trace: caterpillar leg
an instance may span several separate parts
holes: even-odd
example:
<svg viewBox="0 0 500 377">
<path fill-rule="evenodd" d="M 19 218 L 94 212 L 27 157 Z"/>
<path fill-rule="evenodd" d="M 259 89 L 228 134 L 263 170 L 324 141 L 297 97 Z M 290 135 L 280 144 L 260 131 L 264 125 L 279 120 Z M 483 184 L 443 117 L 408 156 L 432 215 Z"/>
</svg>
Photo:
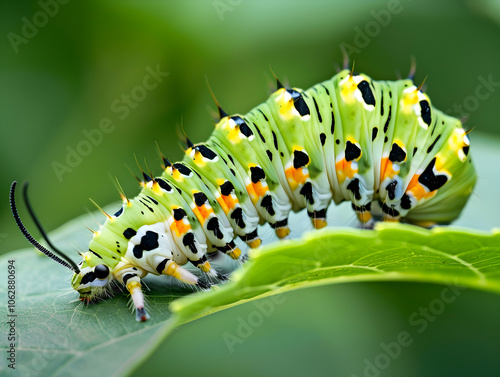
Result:
<svg viewBox="0 0 500 377">
<path fill-rule="evenodd" d="M 365 204 L 367 205 L 357 206 L 353 203 L 352 202 L 352 207 L 355 212 L 358 219 L 362 224 L 366 224 L 370 222 L 372 220 L 371 207 L 371 203 Z"/>
<path fill-rule="evenodd" d="M 212 267 L 207 259 L 207 255 L 202 255 L 198 260 L 189 259 L 192 264 L 210 277 L 212 277 L 225 282 L 228 278 L 217 271 Z M 177 265 L 177 267 L 189 274 L 198 280 L 194 283 L 187 282 L 190 284 L 194 284 L 198 285 L 203 284 L 200 279 L 195 276 L 188 271 Z M 199 287 L 204 288 L 203 285 Z"/>
<path fill-rule="evenodd" d="M 156 267 L 156 270 L 163 275 L 172 276 L 181 281 L 188 284 L 197 286 L 204 289 L 208 289 L 210 286 L 209 284 L 204 282 L 199 278 L 187 270 L 180 266 L 172 260 L 168 259 L 163 259 L 159 261 Z M 210 266 L 207 260 L 208 267 Z"/>
<path fill-rule="evenodd" d="M 311 212 L 308 211 L 308 215 L 311 219 L 313 225 L 316 229 L 320 229 L 325 227 L 327 226 L 326 215 L 326 209 L 321 209 L 323 210 L 319 210 Z"/>
<path fill-rule="evenodd" d="M 254 229 L 256 230 L 239 237 L 244 241 L 245 241 L 250 248 L 256 248 L 260 246 L 262 241 L 261 240 L 258 235 L 257 229 Z"/>
<path fill-rule="evenodd" d="M 140 279 L 138 276 L 132 276 L 129 273 L 123 276 L 123 281 L 128 291 L 130 292 L 136 312 L 136 320 L 139 322 L 144 322 L 150 318 L 150 316 L 147 312 L 144 306 L 144 296 L 142 291 Z M 131 276 L 131 277 L 127 279 L 128 276 Z"/>
<path fill-rule="evenodd" d="M 218 250 L 227 255 L 231 257 L 232 259 L 237 260 L 239 259 L 241 255 L 241 251 L 236 245 L 233 240 L 228 243 L 222 247 L 217 247 Z"/>
<path fill-rule="evenodd" d="M 275 229 L 276 234 L 280 239 L 284 238 L 290 234 L 290 230 L 288 226 L 288 219 L 283 219 L 285 220 L 278 221 L 272 224 L 270 224 L 273 229 Z"/>
<path fill-rule="evenodd" d="M 118 265 L 114 273 L 115 277 L 124 285 L 131 296 L 136 312 L 136 321 L 143 322 L 150 319 L 150 315 L 146 311 L 144 303 L 144 297 L 141 286 L 141 277 L 146 277 L 147 272 L 141 268 L 129 265 Z"/>
</svg>

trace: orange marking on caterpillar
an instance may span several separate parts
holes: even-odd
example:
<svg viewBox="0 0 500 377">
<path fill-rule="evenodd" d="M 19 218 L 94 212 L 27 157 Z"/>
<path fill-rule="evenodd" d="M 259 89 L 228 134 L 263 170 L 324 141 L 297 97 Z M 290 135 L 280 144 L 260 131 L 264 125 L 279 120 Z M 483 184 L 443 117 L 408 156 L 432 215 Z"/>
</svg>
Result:
<svg viewBox="0 0 500 377">
<path fill-rule="evenodd" d="M 209 262 L 207 261 L 205 262 L 198 267 L 204 272 L 209 272 L 211 270 L 211 266 Z"/>
<path fill-rule="evenodd" d="M 204 223 L 214 211 L 211 206 L 206 206 L 208 205 L 204 204 L 201 206 L 194 206 L 194 208 L 192 208 L 193 212 L 196 216 L 200 223 L 201 223 L 202 226 Z"/>
<path fill-rule="evenodd" d="M 308 177 L 309 179 L 309 174 L 307 170 L 306 169 L 307 173 L 304 173 L 304 168 L 300 168 L 296 169 L 292 166 L 290 168 L 286 169 L 285 174 L 287 178 L 289 184 L 292 190 L 295 190 L 299 185 L 300 184 L 305 184 L 307 179 Z"/>
<path fill-rule="evenodd" d="M 255 191 L 253 183 L 251 183 L 246 186 L 246 189 L 251 199 L 254 204 L 258 201 L 258 197 L 256 192 Z"/>
<path fill-rule="evenodd" d="M 222 195 L 221 195 L 216 198 L 218 202 L 221 206 L 223 210 L 226 214 L 231 210 L 235 208 L 235 207 L 239 202 L 237 198 L 232 194 L 226 196 Z"/>
<path fill-rule="evenodd" d="M 393 163 L 394 162 L 390 161 L 388 157 L 384 157 L 381 161 L 381 168 L 380 172 L 381 174 L 380 178 L 380 182 L 383 182 L 387 177 L 394 178 L 397 173 L 394 169 L 393 167 Z"/>
<path fill-rule="evenodd" d="M 229 209 L 230 210 L 235 208 L 235 207 L 239 202 L 237 198 L 233 195 L 232 194 L 227 196 L 222 196 L 222 197 L 226 204 Z"/>
<path fill-rule="evenodd" d="M 358 171 L 358 169 L 353 169 L 352 166 L 352 161 L 346 161 L 344 157 L 343 159 L 336 163 L 335 167 L 339 183 L 342 183 L 348 178 L 352 179 L 354 176 Z"/>
<path fill-rule="evenodd" d="M 368 211 L 364 211 L 362 212 L 356 212 L 357 218 L 363 223 L 365 223 L 369 221 L 372 217 L 371 213 Z"/>
<path fill-rule="evenodd" d="M 414 197 L 419 201 L 425 198 L 426 199 L 433 197 L 436 194 L 437 190 L 429 192 L 427 190 L 417 179 L 421 176 L 416 174 L 412 177 L 412 178 L 407 188 L 406 192 L 411 192 Z"/>
<path fill-rule="evenodd" d="M 229 211 L 229 209 L 223 198 L 220 195 L 216 197 L 216 199 L 219 204 L 223 210 L 226 215 Z"/>
<path fill-rule="evenodd" d="M 191 227 L 188 220 L 183 219 L 181 220 L 174 220 L 174 222 L 170 225 L 170 229 L 175 233 L 177 237 L 181 237 L 181 236 L 186 234 L 191 228 Z"/>
<path fill-rule="evenodd" d="M 247 191 L 253 203 L 256 204 L 260 198 L 264 197 L 269 190 L 267 185 L 264 186 L 262 182 L 258 181 L 257 183 L 251 183 L 246 186 Z"/>
</svg>

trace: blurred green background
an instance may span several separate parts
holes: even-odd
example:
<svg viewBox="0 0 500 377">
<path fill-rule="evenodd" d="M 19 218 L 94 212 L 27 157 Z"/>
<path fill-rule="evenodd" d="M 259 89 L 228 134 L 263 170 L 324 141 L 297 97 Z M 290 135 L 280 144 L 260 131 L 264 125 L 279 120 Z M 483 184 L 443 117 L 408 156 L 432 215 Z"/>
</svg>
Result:
<svg viewBox="0 0 500 377">
<path fill-rule="evenodd" d="M 209 111 L 215 109 L 205 82 L 206 76 L 226 112 L 244 113 L 265 100 L 273 83 L 270 66 L 282 80 L 302 89 L 331 77 L 342 60 L 340 45 L 344 44 L 356 61 L 356 70 L 379 80 L 406 77 L 412 56 L 417 60 L 416 82 L 426 79 L 427 92 L 436 107 L 460 118 L 462 111 L 469 114 L 468 127 L 475 128 L 471 140 L 486 135 L 494 149 L 498 143 L 499 85 L 476 92 L 484 80 L 500 83 L 500 4 L 499 0 L 441 1 L 317 1 L 195 0 L 189 1 L 88 1 L 46 6 L 45 17 L 37 1 L 1 3 L 0 108 L 2 171 L 0 189 L 0 253 L 26 246 L 11 218 L 7 197 L 12 180 L 30 180 L 32 202 L 46 228 L 51 230 L 91 208 L 89 196 L 102 206 L 118 199 L 110 177 L 118 177 L 127 195 L 134 196 L 139 189 L 124 164 L 137 171 L 134 154 L 157 174 L 161 173 L 155 140 L 170 159 L 182 158 L 177 135 L 180 124 L 193 141 L 205 141 L 214 126 Z M 288 294 L 284 303 L 231 355 L 221 335 L 236 330 L 238 316 L 245 318 L 256 309 L 251 303 L 183 326 L 142 366 L 141 372 L 217 375 L 346 375 L 378 375 L 365 369 L 366 360 L 373 360 L 381 352 L 380 343 L 393 341 L 402 330 L 412 331 L 407 317 L 439 296 L 443 287 L 405 283 L 357 284 L 311 289 Z M 500 375 L 500 305 L 497 296 L 467 290 L 423 334 L 411 333 L 415 341 L 378 374 L 383 375 Z M 97 129 L 104 118 L 110 119 L 114 129 L 89 148 L 85 134 Z M 146 91 L 137 88 L 151 69 L 167 73 L 154 89 Z M 488 173 L 498 174 L 498 161 L 485 161 L 479 180 L 490 180 Z M 85 154 L 70 167 L 65 160 L 79 147 Z M 488 207 L 489 195 L 496 195 L 497 187 L 492 185 L 490 193 L 472 198 Z M 492 208 L 493 218 L 482 228 L 499 227 L 498 206 Z M 135 96 L 136 100 L 124 109 L 123 95 Z M 68 165 L 68 171 L 56 173 L 54 166 Z M 474 219 L 464 219 L 462 225 L 474 226 Z"/>
</svg>

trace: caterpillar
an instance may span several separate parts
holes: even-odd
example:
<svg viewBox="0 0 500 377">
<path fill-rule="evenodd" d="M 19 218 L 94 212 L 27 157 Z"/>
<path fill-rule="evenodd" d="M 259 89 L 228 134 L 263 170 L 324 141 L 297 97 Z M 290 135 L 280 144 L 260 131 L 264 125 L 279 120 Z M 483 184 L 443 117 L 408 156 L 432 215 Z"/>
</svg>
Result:
<svg viewBox="0 0 500 377">
<path fill-rule="evenodd" d="M 18 226 L 29 241 L 48 256 L 74 272 L 71 283 L 82 301 L 90 302 L 108 295 L 113 281 L 123 284 L 131 295 L 138 322 L 151 318 L 145 309 L 141 281 L 148 274 L 172 276 L 185 283 L 207 290 L 212 282 L 226 279 L 209 262 L 207 255 L 218 250 L 234 260 L 243 261 L 244 256 L 233 240 L 238 236 L 252 249 L 262 244 L 258 234 L 258 224 L 269 223 L 280 239 L 289 235 L 288 213 L 305 208 L 315 228 L 326 227 L 326 211 L 332 200 L 337 204 L 349 200 L 360 222 L 367 225 L 377 220 L 402 221 L 427 227 L 437 224 L 446 224 L 458 217 L 474 187 L 476 176 L 469 152 L 469 139 L 461 121 L 434 108 L 428 96 L 413 83 L 413 77 L 396 81 L 375 81 L 366 75 L 344 68 L 331 79 L 304 90 L 284 87 L 277 78 L 277 90 L 264 102 L 245 115 L 225 113 L 216 101 L 220 116 L 207 142 L 195 144 L 186 138 L 187 147 L 183 161 L 172 163 L 162 155 L 165 170 L 157 178 L 143 171 L 139 181 L 142 189 L 137 197 L 129 200 L 121 190 L 123 205 L 113 216 L 105 213 L 106 221 L 94 234 L 82 261 L 77 264 L 60 252 L 60 257 L 38 243 L 21 223 L 15 202 L 15 181 L 10 190 L 11 209 Z M 188 261 L 202 271 L 201 278 L 183 267 Z"/>
</svg>

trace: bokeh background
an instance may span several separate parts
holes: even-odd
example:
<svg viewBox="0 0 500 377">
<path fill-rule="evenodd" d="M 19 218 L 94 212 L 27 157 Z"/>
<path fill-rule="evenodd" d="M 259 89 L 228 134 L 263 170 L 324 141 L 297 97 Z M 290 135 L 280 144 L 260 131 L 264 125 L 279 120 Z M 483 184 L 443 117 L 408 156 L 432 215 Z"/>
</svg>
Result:
<svg viewBox="0 0 500 377">
<path fill-rule="evenodd" d="M 468 113 L 467 127 L 474 128 L 471 141 L 488 138 L 490 150 L 499 145 L 500 57 L 500 4 L 499 0 L 441 1 L 267 1 L 261 0 L 153 1 L 56 1 L 2 2 L 0 16 L 1 43 L 0 64 L 0 156 L 2 163 L 0 193 L 0 253 L 26 246 L 11 218 L 7 197 L 12 180 L 30 180 L 32 202 L 47 230 L 51 230 L 92 208 L 89 196 L 102 206 L 118 199 L 112 180 L 116 175 L 128 196 L 138 193 L 137 184 L 124 165 L 137 172 L 134 155 L 158 175 L 161 171 L 155 141 L 171 160 L 183 157 L 177 135 L 181 126 L 193 141 L 204 141 L 214 127 L 211 115 L 215 108 L 206 84 L 207 77 L 225 111 L 244 113 L 267 98 L 273 83 L 270 66 L 282 81 L 303 89 L 331 77 L 342 63 L 341 44 L 348 49 L 358 71 L 380 80 L 406 77 L 413 56 L 417 63 L 416 82 L 426 79 L 427 91 L 436 107 L 458 117 Z M 439 297 L 444 287 L 409 283 L 361 283 L 310 289 L 287 294 L 283 302 L 231 352 L 224 339 L 224 333 L 236 334 L 239 318 L 248 318 L 257 308 L 251 303 L 191 323 L 177 330 L 141 367 L 136 375 L 157 373 L 187 375 L 285 375 L 344 376 L 481 375 L 500 376 L 500 304 L 496 295 L 466 290 L 419 334 L 407 318 Z M 490 204 L 490 196 L 497 196 L 498 186 L 491 184 L 491 191 L 473 196 L 473 203 L 483 203 L 488 222 L 465 218 L 460 224 L 487 229 L 500 226 L 499 208 Z M 386 360 L 384 346 L 396 340 L 401 331 L 410 332 L 413 342 L 381 367 L 371 368 L 369 364 Z M 142 90 L 143 80 L 150 70 L 163 72 L 155 89 Z M 498 172 L 498 155 L 484 161 L 486 175 L 479 177 L 486 182 Z M 87 134 L 96 134 L 103 119 L 110 119 L 112 130 L 99 136 L 89 145 Z M 124 96 L 133 97 L 129 105 Z"/>
</svg>

